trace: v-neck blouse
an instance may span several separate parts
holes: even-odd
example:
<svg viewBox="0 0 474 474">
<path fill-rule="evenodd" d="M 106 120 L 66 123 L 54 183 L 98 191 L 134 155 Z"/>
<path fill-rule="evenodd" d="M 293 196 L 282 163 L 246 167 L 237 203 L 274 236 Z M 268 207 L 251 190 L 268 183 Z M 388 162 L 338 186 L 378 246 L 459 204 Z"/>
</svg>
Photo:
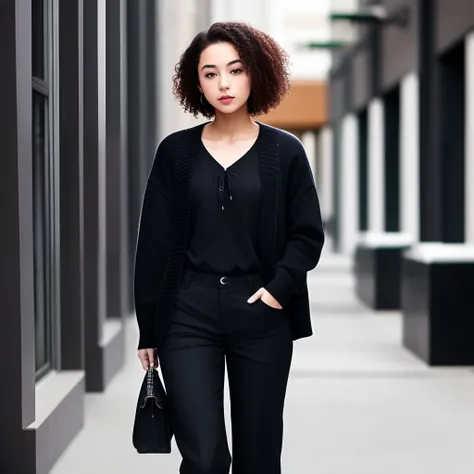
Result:
<svg viewBox="0 0 474 474">
<path fill-rule="evenodd" d="M 209 152 L 202 142 L 200 152 L 193 158 L 190 197 L 191 202 L 189 242 L 185 260 L 185 267 L 200 271 L 229 275 L 247 273 L 261 273 L 262 267 L 258 257 L 261 183 L 260 183 L 257 145 L 259 137 L 243 156 L 225 169 Z"/>
</svg>

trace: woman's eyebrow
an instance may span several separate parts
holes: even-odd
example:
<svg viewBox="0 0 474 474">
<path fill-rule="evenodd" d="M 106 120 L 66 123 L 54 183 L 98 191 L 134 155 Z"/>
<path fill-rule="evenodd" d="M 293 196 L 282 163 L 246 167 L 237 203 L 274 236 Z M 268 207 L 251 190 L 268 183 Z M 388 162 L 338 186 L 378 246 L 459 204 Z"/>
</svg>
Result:
<svg viewBox="0 0 474 474">
<path fill-rule="evenodd" d="M 227 66 L 229 66 L 237 63 L 241 63 L 241 60 L 237 59 L 228 63 Z M 201 71 L 206 68 L 215 68 L 218 66 L 214 65 L 204 65 L 201 69 Z"/>
</svg>

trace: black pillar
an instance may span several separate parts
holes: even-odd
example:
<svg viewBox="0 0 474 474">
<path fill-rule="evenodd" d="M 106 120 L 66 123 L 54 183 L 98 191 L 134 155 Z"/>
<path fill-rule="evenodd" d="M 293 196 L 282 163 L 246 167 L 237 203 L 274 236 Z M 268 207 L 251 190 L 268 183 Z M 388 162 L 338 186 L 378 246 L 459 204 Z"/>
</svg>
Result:
<svg viewBox="0 0 474 474">
<path fill-rule="evenodd" d="M 105 317 L 104 305 L 105 289 L 101 287 L 101 280 L 100 259 L 102 259 L 100 244 L 101 226 L 105 225 L 105 217 L 99 204 L 100 196 L 99 149 L 98 109 L 99 105 L 98 74 L 98 9 L 97 0 L 84 0 L 84 49 L 85 53 L 84 62 L 84 180 L 85 184 L 84 203 L 84 241 L 85 263 L 84 267 L 85 285 L 85 340 L 86 390 L 91 391 L 98 391 L 103 389 L 103 364 L 101 350 L 98 343 L 102 338 L 102 333 Z"/>
<path fill-rule="evenodd" d="M 420 106 L 420 212 L 420 233 L 422 241 L 464 242 L 464 165 L 465 85 L 464 44 L 460 42 L 441 55 L 436 47 L 437 3 L 426 0 L 420 0 L 419 22 Z"/>
<path fill-rule="evenodd" d="M 436 20 L 436 3 L 430 0 L 419 0 L 418 29 L 419 34 L 418 45 L 419 77 L 419 106 L 420 134 L 419 141 L 420 177 L 420 241 L 442 241 L 442 175 L 439 128 L 440 113 L 439 94 L 439 66 L 436 54 L 435 28 Z"/>
<path fill-rule="evenodd" d="M 128 222 L 128 198 L 126 150 L 124 149 L 122 137 L 123 129 L 123 115 L 122 110 L 125 105 L 126 97 L 123 86 L 123 71 L 122 64 L 124 60 L 122 17 L 125 13 L 123 9 L 123 0 L 106 0 L 106 127 L 107 168 L 107 317 L 121 318 L 129 312 L 129 291 L 130 277 L 128 269 L 128 230 L 126 226 Z"/>
<path fill-rule="evenodd" d="M 0 76 L 0 165 L 1 215 L 2 231 L 0 235 L 0 311 L 3 316 L 0 334 L 0 365 L 4 379 L 0 397 L 0 433 L 3 439 L 0 454 L 2 472 L 35 472 L 35 460 L 33 456 L 35 445 L 34 434 L 23 431 L 35 419 L 35 365 L 33 267 L 32 151 L 31 20 L 31 3 L 11 0 L 0 2 L 0 65 L 2 69 Z"/>
<path fill-rule="evenodd" d="M 138 40 L 139 30 L 139 2 L 128 0 L 127 5 L 127 89 L 128 115 L 127 113 L 128 131 L 127 141 L 128 147 L 128 178 L 129 224 L 128 228 L 129 248 L 129 268 L 133 270 L 140 209 L 142 198 L 139 190 L 141 189 L 141 177 L 144 173 L 142 169 L 144 164 L 144 158 L 141 154 L 139 127 L 144 124 L 139 122 L 140 118 L 139 93 L 140 88 L 144 88 L 144 84 L 140 82 L 139 65 L 139 44 Z M 129 299 L 133 303 L 133 286 L 130 284 L 129 293 Z"/>
<path fill-rule="evenodd" d="M 368 188 L 368 112 L 366 107 L 358 114 L 358 121 L 359 125 L 358 132 L 358 141 L 359 181 L 359 231 L 367 231 L 368 227 L 368 195 L 369 197 Z"/>
<path fill-rule="evenodd" d="M 123 283 L 122 278 L 125 267 L 123 263 L 126 258 L 121 252 L 122 240 L 120 233 L 127 210 L 123 203 L 127 197 L 117 195 L 123 187 L 123 157 L 121 153 L 121 80 L 110 74 L 107 80 L 107 69 L 120 74 L 121 24 L 122 5 L 116 1 L 116 11 L 112 12 L 112 3 L 101 3 L 96 0 L 84 0 L 84 182 L 85 305 L 86 377 L 86 390 L 91 391 L 103 391 L 113 376 L 120 370 L 124 355 L 124 325 L 107 318 L 108 311 L 119 312 L 116 316 L 123 317 L 123 299 L 119 293 Z M 112 277 L 112 283 L 107 283 L 112 269 L 121 273 Z M 99 64 L 99 49 L 104 56 Z M 110 44 L 116 39 L 120 39 L 116 45 Z M 111 103 L 118 97 L 117 104 Z M 111 100 L 106 99 L 110 92 Z M 114 112 L 118 116 L 110 117 Z M 108 249 L 108 242 L 113 247 Z M 111 297 L 115 300 L 108 302 Z M 117 239 L 118 243 L 110 239 Z"/>
<path fill-rule="evenodd" d="M 142 201 L 147 178 L 153 162 L 155 150 L 157 146 L 156 119 L 157 115 L 156 92 L 158 82 L 155 71 L 157 58 L 155 21 L 156 17 L 155 2 L 141 2 L 127 1 L 127 43 L 128 125 L 128 172 L 129 180 L 128 187 L 129 209 L 129 269 L 133 270 L 138 227 Z M 130 301 L 133 302 L 132 286 L 130 284 Z"/>
<path fill-rule="evenodd" d="M 147 163 L 145 181 L 152 166 L 154 158 L 154 152 L 157 146 L 156 117 L 158 112 L 156 103 L 157 93 L 156 63 L 157 59 L 157 53 L 156 42 L 157 30 L 155 26 L 157 2 L 145 2 L 146 28 L 146 49 L 147 55 L 141 58 L 144 61 L 145 75 L 147 86 L 147 95 L 143 104 L 146 118 L 146 140 L 145 138 Z"/>
<path fill-rule="evenodd" d="M 465 87 L 465 47 L 463 39 L 439 58 L 440 76 L 440 86 L 439 90 L 441 115 L 439 120 L 441 143 L 440 154 L 443 198 L 442 203 L 442 237 L 444 242 L 461 243 L 465 241 L 465 113 L 466 106 Z"/>
<path fill-rule="evenodd" d="M 384 172 L 385 192 L 384 200 L 385 206 L 385 230 L 391 232 L 396 232 L 400 230 L 400 90 L 398 85 L 384 96 L 384 157 L 385 167 Z"/>
<path fill-rule="evenodd" d="M 74 0 L 67 3 L 59 3 L 59 61 L 60 155 L 62 157 L 60 169 L 60 215 L 61 313 L 61 368 L 65 370 L 81 370 L 85 369 L 84 352 L 84 217 L 83 201 L 84 197 L 83 178 L 83 61 L 82 0 Z"/>
</svg>

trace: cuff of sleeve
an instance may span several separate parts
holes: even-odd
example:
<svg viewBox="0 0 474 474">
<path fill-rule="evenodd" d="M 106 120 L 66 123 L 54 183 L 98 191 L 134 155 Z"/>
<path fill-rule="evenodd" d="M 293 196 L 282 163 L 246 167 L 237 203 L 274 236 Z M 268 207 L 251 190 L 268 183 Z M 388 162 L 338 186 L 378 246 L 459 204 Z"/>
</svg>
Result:
<svg viewBox="0 0 474 474">
<path fill-rule="evenodd" d="M 155 338 L 151 337 L 147 334 L 148 335 L 140 335 L 139 342 L 137 349 L 137 350 L 155 348 L 155 344 L 154 339 Z"/>
<path fill-rule="evenodd" d="M 266 285 L 264 287 L 280 304 L 284 308 L 292 296 L 296 293 L 292 279 L 290 275 L 283 271 L 277 271 L 275 277 Z"/>
<path fill-rule="evenodd" d="M 142 349 L 155 348 L 154 332 L 154 328 L 153 317 L 149 317 L 149 312 L 153 309 L 154 305 L 152 305 L 152 308 L 148 308 L 147 306 L 143 307 L 136 307 L 137 315 L 137 320 L 139 328 L 139 338 L 138 349 Z"/>
</svg>

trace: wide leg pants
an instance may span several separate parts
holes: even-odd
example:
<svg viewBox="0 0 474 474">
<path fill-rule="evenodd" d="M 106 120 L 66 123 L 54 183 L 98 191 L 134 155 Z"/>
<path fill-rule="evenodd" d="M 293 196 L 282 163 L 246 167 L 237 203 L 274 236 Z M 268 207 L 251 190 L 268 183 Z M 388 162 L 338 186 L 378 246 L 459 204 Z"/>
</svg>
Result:
<svg viewBox="0 0 474 474">
<path fill-rule="evenodd" d="M 228 474 L 232 462 L 232 474 L 280 474 L 283 430 L 283 408 L 293 349 L 292 335 L 286 311 L 272 308 L 260 300 L 250 305 L 246 300 L 264 284 L 257 275 L 225 276 L 185 270 L 168 331 L 158 351 L 164 382 L 167 390 L 170 408 L 170 415 L 178 448 L 183 458 L 180 469 L 180 474 Z M 232 443 L 232 457 L 229 450 L 225 427 L 223 400 L 225 365 L 227 363 L 231 409 Z"/>
</svg>

